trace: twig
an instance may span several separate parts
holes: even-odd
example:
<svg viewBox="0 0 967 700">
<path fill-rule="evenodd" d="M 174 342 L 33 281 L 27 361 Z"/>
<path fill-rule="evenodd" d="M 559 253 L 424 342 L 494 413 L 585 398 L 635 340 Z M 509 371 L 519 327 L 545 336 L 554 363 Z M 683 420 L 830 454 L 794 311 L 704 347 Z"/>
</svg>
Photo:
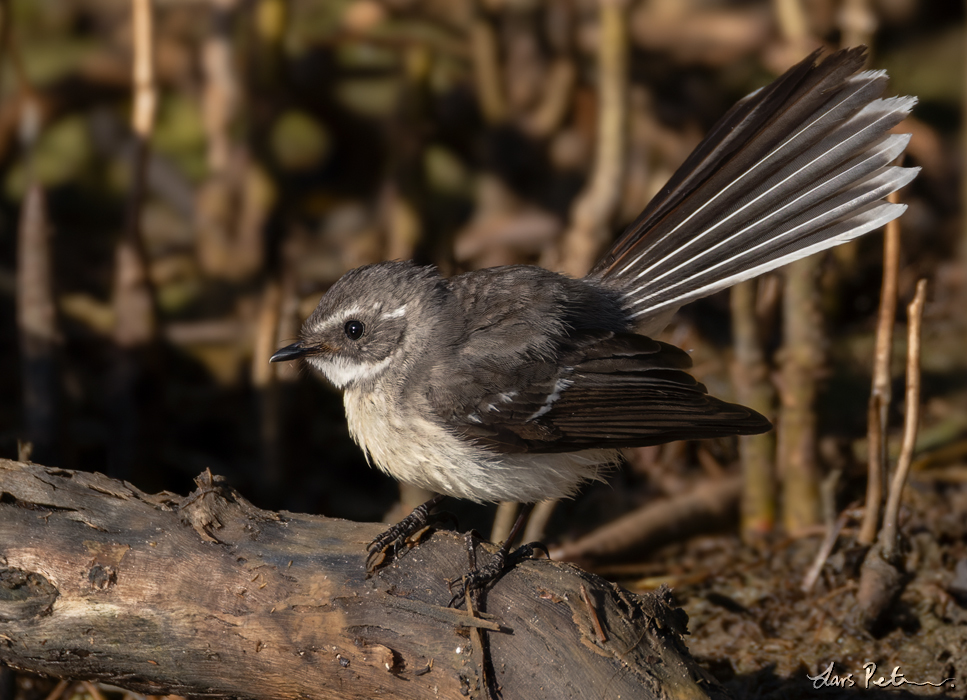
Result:
<svg viewBox="0 0 967 700">
<path fill-rule="evenodd" d="M 132 15 L 134 58 L 133 74 L 134 84 L 134 106 L 132 124 L 135 135 L 146 141 L 150 138 L 154 125 L 157 103 L 157 94 L 155 81 L 153 24 L 151 0 L 132 0 Z"/>
<path fill-rule="evenodd" d="M 773 0 L 773 4 L 776 20 L 784 40 L 795 51 L 801 49 L 803 44 L 810 36 L 809 23 L 801 0 Z"/>
<path fill-rule="evenodd" d="M 237 0 L 214 0 L 211 10 L 211 30 L 202 45 L 202 65 L 205 78 L 202 114 L 207 140 L 207 161 L 209 170 L 214 174 L 222 176 L 230 166 L 231 142 L 229 131 L 236 114 L 240 90 L 233 61 L 232 40 L 233 21 Z"/>
<path fill-rule="evenodd" d="M 470 626 L 468 631 L 473 647 L 473 654 L 480 672 L 479 682 L 484 691 L 486 700 L 493 699 L 491 671 L 493 665 L 483 632 L 478 626 Z M 477 567 L 476 551 L 471 536 L 468 532 L 467 541 L 467 549 L 469 570 L 474 571 Z M 466 602 L 466 609 L 469 617 L 475 619 L 480 616 L 474 605 L 474 592 L 465 589 L 464 597 Z"/>
<path fill-rule="evenodd" d="M 60 680 L 51 692 L 46 696 L 45 700 L 57 700 L 62 696 L 69 686 L 70 682 L 66 680 Z"/>
<path fill-rule="evenodd" d="M 17 279 L 17 322 L 21 359 L 24 415 L 27 439 L 36 447 L 35 457 L 42 460 L 50 459 L 58 441 L 59 379 L 57 365 L 57 350 L 59 335 L 53 281 L 51 234 L 46 215 L 46 202 L 43 190 L 35 183 L 30 187 L 22 207 L 18 236 Z"/>
<path fill-rule="evenodd" d="M 501 123 L 506 120 L 508 109 L 507 100 L 501 78 L 499 47 L 497 35 L 491 22 L 480 6 L 480 1 L 476 0 L 470 27 L 470 44 L 478 99 L 485 121 L 492 125 Z"/>
<path fill-rule="evenodd" d="M 213 276 L 243 278 L 250 270 L 249 261 L 238 261 L 238 232 L 240 216 L 237 205 L 246 206 L 239 190 L 243 188 L 249 168 L 247 160 L 238 156 L 233 147 L 230 130 L 236 118 L 241 90 L 233 59 L 232 40 L 236 0 L 219 0 L 212 3 L 210 11 L 210 30 L 201 47 L 201 62 L 204 80 L 201 109 L 206 140 L 207 177 L 198 190 L 196 201 L 196 246 L 198 258 L 205 272 Z"/>
<path fill-rule="evenodd" d="M 706 481 L 689 493 L 648 505 L 607 524 L 576 541 L 554 549 L 549 553 L 552 559 L 578 561 L 598 561 L 630 551 L 667 545 L 710 528 L 734 514 L 741 491 L 741 480 L 737 476 L 724 479 Z"/>
<path fill-rule="evenodd" d="M 817 39 L 812 32 L 803 0 L 773 0 L 774 15 L 783 41 L 782 52 L 780 62 L 784 70 L 800 59 L 819 43 Z"/>
<path fill-rule="evenodd" d="M 731 313 L 735 353 L 732 375 L 737 397 L 741 403 L 767 416 L 773 413 L 775 392 L 769 378 L 769 370 L 764 355 L 758 330 L 759 325 L 756 316 L 756 298 L 757 282 L 751 280 L 735 286 L 731 291 Z M 743 494 L 741 504 L 741 528 L 743 538 L 748 541 L 770 532 L 774 526 L 776 511 L 773 465 L 775 453 L 775 434 L 771 431 L 760 435 L 739 437 L 739 448 L 743 478 Z"/>
<path fill-rule="evenodd" d="M 511 501 L 504 501 L 499 504 L 491 531 L 490 538 L 492 542 L 500 543 L 505 541 L 509 534 L 517 517 L 518 503 Z"/>
<path fill-rule="evenodd" d="M 524 120 L 522 126 L 533 138 L 545 138 L 552 134 L 562 123 L 570 106 L 573 93 L 577 78 L 577 69 L 572 59 L 562 55 L 548 68 L 543 93 L 540 102 Z"/>
<path fill-rule="evenodd" d="M 811 591 L 843 528 L 850 517 L 850 509 L 848 508 L 841 513 L 834 523 L 829 527 L 815 559 L 803 579 L 801 590 L 805 593 Z"/>
<path fill-rule="evenodd" d="M 901 496 L 909 472 L 917 436 L 919 421 L 919 409 L 921 378 L 920 373 L 920 359 L 922 316 L 925 300 L 927 281 L 922 278 L 917 284 L 915 297 L 908 307 L 908 335 L 904 429 L 900 453 L 891 484 L 884 514 L 883 525 L 878 538 L 885 559 L 889 561 L 895 558 L 898 527 L 897 523 Z"/>
<path fill-rule="evenodd" d="M 426 144 L 423 134 L 425 130 L 428 83 L 433 66 L 433 56 L 425 47 L 417 45 L 408 49 L 405 58 L 405 72 L 398 103 L 394 111 L 392 126 L 394 135 L 391 141 L 391 177 L 385 188 L 385 214 L 386 244 L 383 256 L 388 259 L 408 259 L 414 257 L 415 249 L 426 239 L 428 195 L 424 163 Z"/>
<path fill-rule="evenodd" d="M 106 700 L 104 694 L 98 686 L 97 684 L 87 681 L 82 681 L 80 685 L 91 697 L 94 700 Z"/>
<path fill-rule="evenodd" d="M 153 59 L 152 8 L 150 0 L 132 0 L 133 53 L 133 98 L 132 129 L 134 138 L 131 166 L 131 181 L 128 196 L 125 226 L 116 248 L 112 299 L 115 315 L 113 339 L 118 355 L 113 365 L 107 389 L 113 418 L 111 450 L 111 471 L 119 475 L 126 474 L 132 467 L 141 445 L 148 442 L 144 432 L 158 429 L 159 421 L 145 413 L 158 410 L 155 404 L 137 402 L 138 388 L 149 374 L 146 354 L 155 344 L 158 330 L 155 300 L 142 239 L 141 217 L 145 186 L 150 137 L 153 129 L 157 99 Z"/>
<path fill-rule="evenodd" d="M 780 382 L 781 414 L 779 423 L 777 460 L 782 482 L 783 521 L 786 531 L 793 534 L 820 521 L 819 476 L 816 461 L 816 427 L 815 402 L 818 378 L 823 361 L 824 335 L 816 279 L 823 256 L 811 256 L 786 266 L 786 284 L 783 309 L 784 341 Z"/>
<path fill-rule="evenodd" d="M 961 238 L 959 248 L 959 270 L 967 270 L 967 217 L 960 217 L 960 224 L 962 228 L 960 234 Z M 961 126 L 960 142 L 961 154 L 960 168 L 962 173 L 967 166 L 967 121 L 962 121 Z M 967 114 L 967 71 L 964 71 L 962 79 L 966 83 L 961 86 L 961 106 L 962 114 Z M 967 202 L 967 178 L 961 177 L 960 182 L 960 202 Z M 962 41 L 963 49 L 967 53 L 967 41 Z M 963 30 L 967 39 L 967 30 Z"/>
<path fill-rule="evenodd" d="M 278 331 L 282 300 L 282 286 L 279 280 L 273 277 L 266 282 L 258 317 L 251 371 L 252 383 L 258 394 L 260 440 L 262 449 L 262 461 L 255 475 L 256 481 L 271 490 L 277 488 L 284 480 L 286 467 L 280 438 L 283 424 L 278 387 L 274 366 L 268 360 L 278 346 Z"/>
<path fill-rule="evenodd" d="M 149 344 L 156 336 L 154 303 L 143 246 L 141 227 L 141 213 L 145 192 L 146 165 L 149 155 L 149 144 L 154 124 L 157 102 L 153 56 L 152 13 L 151 0 L 132 0 L 132 13 L 134 60 L 133 75 L 134 97 L 132 124 L 135 140 L 132 156 L 131 179 L 124 235 L 119 243 L 117 251 L 114 286 L 114 298 L 116 317 L 114 340 L 121 349 L 129 349 Z"/>
<path fill-rule="evenodd" d="M 626 3 L 622 0 L 599 0 L 600 34 L 598 46 L 598 98 L 599 108 L 595 162 L 586 187 L 573 204 L 571 212 L 571 224 L 563 237 L 558 268 L 567 274 L 578 276 L 585 275 L 611 235 L 608 226 L 620 202 L 621 185 L 624 169 L 627 138 L 628 86 L 628 25 Z"/>
<path fill-rule="evenodd" d="M 868 478 L 865 511 L 858 539 L 859 543 L 868 545 L 874 543 L 879 522 L 879 516 L 887 470 L 887 458 L 886 441 L 889 406 L 891 402 L 891 382 L 890 371 L 892 359 L 893 329 L 895 324 L 900 250 L 900 232 L 898 219 L 886 224 L 884 235 L 883 272 L 876 335 L 872 385 L 868 408 Z M 898 193 L 889 194 L 888 201 L 898 203 Z"/>
<path fill-rule="evenodd" d="M 855 607 L 852 617 L 855 623 L 870 631 L 875 629 L 883 614 L 899 596 L 904 586 L 903 561 L 897 550 L 899 506 L 905 481 L 910 469 L 919 420 L 920 372 L 920 338 L 922 314 L 926 290 L 926 280 L 919 280 L 915 296 L 908 308 L 908 337 L 904 432 L 900 456 L 890 487 L 881 530 L 875 543 L 868 551 L 861 567 Z"/>
<path fill-rule="evenodd" d="M 783 525 L 787 533 L 794 534 L 819 522 L 819 477 L 816 455 L 816 417 L 815 412 L 816 386 L 824 358 L 824 336 L 817 281 L 822 256 L 815 255 L 795 262 L 786 267 L 783 307 L 783 342 L 781 375 L 779 379 L 781 408 L 777 441 L 777 469 L 781 479 Z M 788 58 L 796 61 L 815 42 L 802 0 L 773 0 L 778 25 L 785 41 Z"/>
<path fill-rule="evenodd" d="M 608 639 L 606 634 L 602 626 L 596 610 L 586 586 L 582 584 L 581 589 L 582 598 L 587 606 L 590 618 L 593 624 L 597 641 L 601 644 L 605 644 Z"/>
<path fill-rule="evenodd" d="M 837 22 L 841 31 L 841 45 L 845 47 L 864 45 L 868 46 L 872 43 L 871 39 L 877 27 L 877 18 L 869 0 L 845 0 L 837 13 Z"/>
<path fill-rule="evenodd" d="M 523 538 L 523 542 L 527 543 L 534 542 L 542 542 L 545 538 L 548 523 L 554 512 L 558 503 L 558 499 L 553 499 L 539 502 L 535 505 L 525 528 Z"/>
<path fill-rule="evenodd" d="M 0 0 L 0 61 L 6 58 L 8 53 L 11 19 L 10 5 L 9 0 Z M 0 69 L 0 94 L 3 94 L 3 87 L 2 80 L 4 71 Z M 2 64 L 0 64 L 0 68 L 2 68 Z"/>
</svg>

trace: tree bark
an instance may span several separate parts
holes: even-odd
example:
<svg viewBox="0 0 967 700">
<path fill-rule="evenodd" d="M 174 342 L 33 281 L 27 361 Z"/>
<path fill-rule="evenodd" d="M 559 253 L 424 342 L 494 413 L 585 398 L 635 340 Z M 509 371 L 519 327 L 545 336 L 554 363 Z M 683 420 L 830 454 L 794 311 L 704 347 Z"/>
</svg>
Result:
<svg viewBox="0 0 967 700">
<path fill-rule="evenodd" d="M 486 698 L 499 692 L 502 698 L 582 697 L 669 698 L 725 697 L 724 692 L 689 656 L 682 639 L 687 619 L 670 605 L 667 590 L 640 597 L 567 564 L 541 560 L 524 560 L 479 600 L 480 618 L 446 606 L 451 597 L 446 583 L 468 570 L 468 552 L 463 538 L 451 532 L 436 531 L 367 580 L 364 548 L 382 526 L 258 509 L 207 473 L 198 478 L 199 489 L 185 499 L 166 492 L 152 496 L 105 476 L 0 459 L 0 663 L 62 678 L 98 679 L 150 694 L 276 698 Z"/>
</svg>

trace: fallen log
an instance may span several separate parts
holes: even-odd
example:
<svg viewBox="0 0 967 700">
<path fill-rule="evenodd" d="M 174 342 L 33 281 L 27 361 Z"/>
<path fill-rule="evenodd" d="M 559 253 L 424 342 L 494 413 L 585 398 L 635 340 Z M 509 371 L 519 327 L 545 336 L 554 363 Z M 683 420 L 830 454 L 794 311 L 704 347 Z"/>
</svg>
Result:
<svg viewBox="0 0 967 700">
<path fill-rule="evenodd" d="M 0 459 L 0 663 L 61 678 L 100 680 L 145 693 L 217 697 L 353 699 L 384 695 L 396 698 L 676 698 L 727 697 L 715 681 L 690 658 L 682 639 L 687 621 L 683 612 L 670 606 L 667 590 L 641 597 L 570 565 L 544 560 L 525 560 L 481 597 L 478 617 L 447 607 L 451 594 L 446 583 L 468 570 L 468 554 L 463 536 L 437 530 L 368 580 L 364 572 L 365 546 L 382 526 L 258 509 L 206 472 L 197 480 L 199 488 L 185 499 L 167 492 L 148 496 L 128 483 L 93 474 Z"/>
</svg>

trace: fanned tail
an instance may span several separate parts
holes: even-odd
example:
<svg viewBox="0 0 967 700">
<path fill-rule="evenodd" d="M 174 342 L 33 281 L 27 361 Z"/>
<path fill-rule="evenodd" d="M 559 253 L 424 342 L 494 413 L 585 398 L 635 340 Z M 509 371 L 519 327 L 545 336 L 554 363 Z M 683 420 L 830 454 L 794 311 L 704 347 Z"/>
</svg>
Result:
<svg viewBox="0 0 967 700">
<path fill-rule="evenodd" d="M 888 82 L 885 71 L 862 71 L 865 48 L 839 50 L 817 65 L 817 51 L 768 86 L 742 99 L 716 126 L 588 276 L 620 291 L 628 314 L 641 326 L 649 326 L 684 304 L 819 251 L 844 243 L 897 218 L 906 208 L 883 201 L 887 195 L 909 183 L 920 170 L 889 165 L 903 152 L 910 136 L 886 133 L 905 118 L 917 101 L 912 97 L 879 99 Z"/>
</svg>

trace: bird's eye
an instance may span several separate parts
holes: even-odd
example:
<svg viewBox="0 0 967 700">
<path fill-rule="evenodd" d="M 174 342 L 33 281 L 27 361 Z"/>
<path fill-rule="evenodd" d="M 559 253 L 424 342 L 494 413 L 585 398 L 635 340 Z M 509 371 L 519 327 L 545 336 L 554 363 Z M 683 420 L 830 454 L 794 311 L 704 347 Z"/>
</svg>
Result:
<svg viewBox="0 0 967 700">
<path fill-rule="evenodd" d="M 350 320 L 344 325 L 344 330 L 348 338 L 352 340 L 356 340 L 360 338 L 364 331 L 364 324 L 357 320 Z"/>
</svg>

